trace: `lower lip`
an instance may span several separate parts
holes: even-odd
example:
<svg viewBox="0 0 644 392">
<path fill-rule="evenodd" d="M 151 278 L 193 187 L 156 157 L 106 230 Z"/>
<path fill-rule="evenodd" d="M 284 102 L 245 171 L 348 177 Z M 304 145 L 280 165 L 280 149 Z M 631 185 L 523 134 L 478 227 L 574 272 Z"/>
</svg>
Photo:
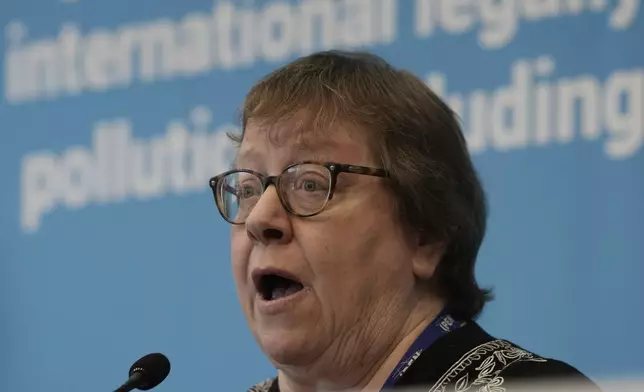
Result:
<svg viewBox="0 0 644 392">
<path fill-rule="evenodd" d="M 309 291 L 305 288 L 296 293 L 274 300 L 266 300 L 258 293 L 256 297 L 257 299 L 256 303 L 259 312 L 266 315 L 274 315 L 286 312 L 290 310 L 300 301 L 301 301 L 308 292 Z"/>
</svg>

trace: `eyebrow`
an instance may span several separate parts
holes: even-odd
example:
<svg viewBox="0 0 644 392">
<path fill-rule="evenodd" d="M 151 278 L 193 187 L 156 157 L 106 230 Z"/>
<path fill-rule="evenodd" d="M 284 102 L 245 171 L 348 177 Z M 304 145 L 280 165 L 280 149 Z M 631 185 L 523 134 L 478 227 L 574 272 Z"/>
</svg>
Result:
<svg viewBox="0 0 644 392">
<path fill-rule="evenodd" d="M 312 142 L 302 143 L 298 143 L 297 150 L 293 151 L 289 160 L 294 162 L 303 160 L 301 159 L 291 159 L 299 155 L 310 155 L 310 158 L 304 160 L 325 161 L 329 161 L 329 153 L 334 149 L 338 147 L 338 143 L 328 139 L 322 139 Z M 241 161 L 253 163 L 259 162 L 261 154 L 257 148 L 247 148 L 241 147 L 233 163 L 233 167 L 240 168 L 239 163 Z"/>
<path fill-rule="evenodd" d="M 239 169 L 240 167 L 239 162 L 242 161 L 248 161 L 253 162 L 258 160 L 258 156 L 259 154 L 254 150 L 256 149 L 250 149 L 246 148 L 244 149 L 240 149 L 232 163 L 233 168 Z"/>
</svg>

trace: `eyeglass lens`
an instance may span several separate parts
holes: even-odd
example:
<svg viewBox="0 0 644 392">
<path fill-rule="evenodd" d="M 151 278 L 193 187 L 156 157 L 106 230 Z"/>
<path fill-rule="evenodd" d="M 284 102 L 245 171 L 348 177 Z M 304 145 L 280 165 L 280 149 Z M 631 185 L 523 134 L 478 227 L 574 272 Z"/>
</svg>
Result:
<svg viewBox="0 0 644 392">
<path fill-rule="evenodd" d="M 331 187 L 331 173 L 325 166 L 314 164 L 301 164 L 290 167 L 280 175 L 276 183 L 278 193 L 285 208 L 293 214 L 304 216 L 317 213 L 323 209 L 327 202 Z M 222 212 L 230 222 L 243 223 L 250 214 L 265 190 L 261 177 L 256 174 L 244 171 L 237 171 L 229 174 L 220 180 L 218 192 L 221 198 Z"/>
</svg>

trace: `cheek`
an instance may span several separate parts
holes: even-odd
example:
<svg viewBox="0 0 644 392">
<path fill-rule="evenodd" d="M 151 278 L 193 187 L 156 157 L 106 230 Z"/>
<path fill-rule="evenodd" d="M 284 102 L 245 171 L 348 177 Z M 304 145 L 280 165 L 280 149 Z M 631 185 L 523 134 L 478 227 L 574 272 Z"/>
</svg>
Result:
<svg viewBox="0 0 644 392">
<path fill-rule="evenodd" d="M 236 284 L 240 290 L 245 286 L 248 274 L 249 257 L 252 247 L 252 243 L 246 234 L 242 229 L 235 228 L 231 234 L 231 252 L 232 268 Z"/>
<path fill-rule="evenodd" d="M 322 294 L 327 297 L 338 297 L 346 299 L 347 294 L 353 298 L 360 286 L 368 285 L 368 282 L 361 281 L 374 275 L 373 267 L 376 262 L 375 257 L 378 252 L 379 245 L 372 229 L 365 229 L 360 225 L 346 221 L 323 230 L 323 234 L 305 241 L 305 253 Z"/>
<path fill-rule="evenodd" d="M 391 219 L 387 219 L 385 214 L 377 215 L 381 212 L 376 210 L 376 214 L 367 216 L 347 216 L 346 219 L 338 220 L 338 224 L 326 231 L 320 246 L 316 247 L 317 254 L 324 255 L 318 260 L 325 260 L 318 264 L 319 273 L 327 278 L 325 280 L 337 285 L 346 286 L 351 289 L 364 290 L 377 286 L 384 291 L 402 281 L 406 281 L 412 275 L 405 260 L 411 260 L 410 251 Z"/>
</svg>

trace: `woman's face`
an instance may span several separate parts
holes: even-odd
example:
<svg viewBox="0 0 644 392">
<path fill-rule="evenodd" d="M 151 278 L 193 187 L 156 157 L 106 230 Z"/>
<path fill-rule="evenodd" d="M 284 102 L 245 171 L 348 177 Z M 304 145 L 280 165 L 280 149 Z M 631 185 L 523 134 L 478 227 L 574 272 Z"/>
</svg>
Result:
<svg viewBox="0 0 644 392">
<path fill-rule="evenodd" d="M 415 284 L 414 261 L 418 254 L 417 247 L 404 235 L 396 217 L 392 198 L 384 189 L 382 177 L 342 173 L 338 177 L 334 196 L 320 214 L 305 219 L 289 215 L 279 201 L 275 187 L 270 186 L 261 197 L 250 214 L 245 225 L 233 226 L 231 237 L 233 270 L 239 299 L 251 331 L 268 357 L 278 366 L 312 366 L 320 362 L 344 362 L 357 360 L 346 353 L 361 352 L 399 333 L 413 303 Z M 289 140 L 277 146 L 268 141 L 265 129 L 249 123 L 238 156 L 238 167 L 255 170 L 268 175 L 278 175 L 289 165 L 304 160 L 327 161 L 365 166 L 377 166 L 367 146 L 364 133 L 346 129 L 306 135 L 306 144 L 301 143 L 302 133 L 280 128 L 281 135 Z M 280 275 L 289 279 L 277 280 L 273 275 Z"/>
</svg>

